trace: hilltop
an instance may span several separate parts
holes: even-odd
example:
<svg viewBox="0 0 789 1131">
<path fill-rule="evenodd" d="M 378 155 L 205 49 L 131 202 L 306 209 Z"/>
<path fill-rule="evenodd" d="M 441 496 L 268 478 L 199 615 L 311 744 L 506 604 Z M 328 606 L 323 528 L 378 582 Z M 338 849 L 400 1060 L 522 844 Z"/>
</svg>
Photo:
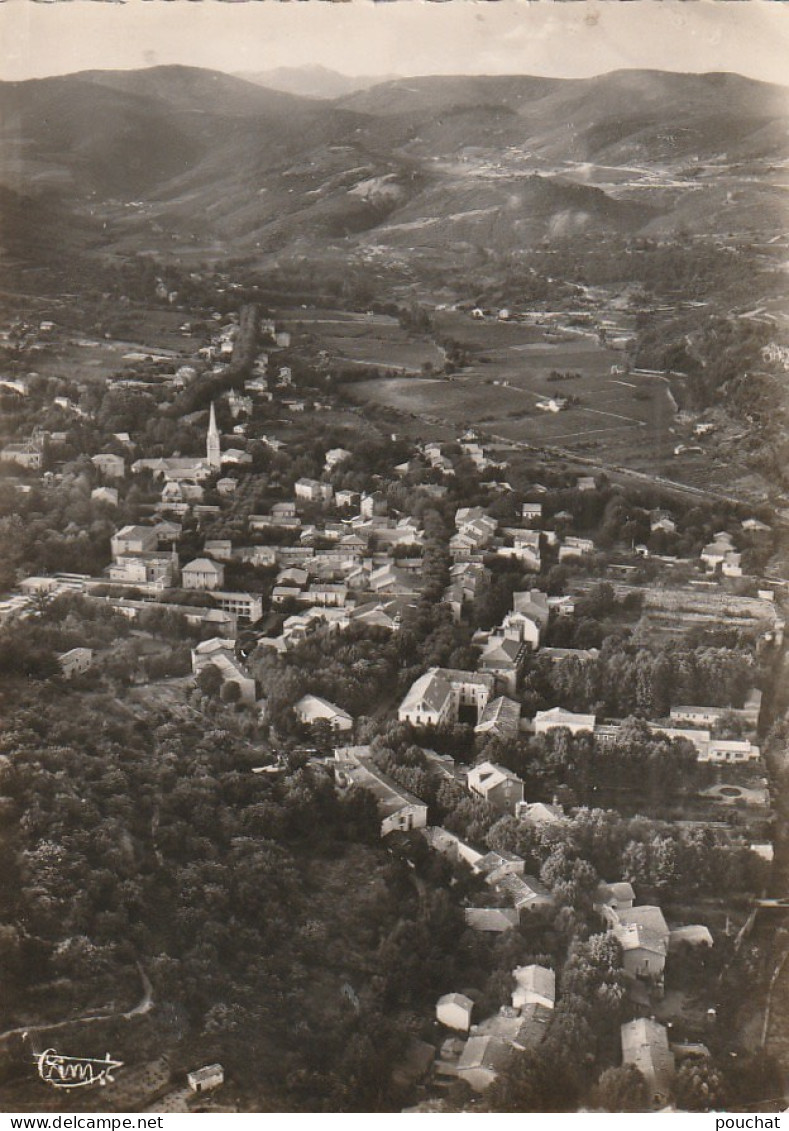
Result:
<svg viewBox="0 0 789 1131">
<path fill-rule="evenodd" d="M 399 255 L 413 247 L 427 248 L 434 259 L 453 261 L 463 249 L 478 245 L 501 252 L 575 235 L 654 235 L 684 229 L 701 232 L 762 230 L 780 222 L 783 206 L 779 164 L 786 150 L 787 89 L 728 74 L 688 75 L 625 70 L 587 80 L 472 76 L 427 77 L 386 82 L 330 100 L 287 93 L 217 72 L 177 65 L 136 71 L 80 73 L 63 77 L 0 84 L 2 185 L 35 203 L 100 224 L 107 251 L 152 250 L 162 256 L 222 250 L 227 255 L 312 254 L 370 248 Z"/>
</svg>

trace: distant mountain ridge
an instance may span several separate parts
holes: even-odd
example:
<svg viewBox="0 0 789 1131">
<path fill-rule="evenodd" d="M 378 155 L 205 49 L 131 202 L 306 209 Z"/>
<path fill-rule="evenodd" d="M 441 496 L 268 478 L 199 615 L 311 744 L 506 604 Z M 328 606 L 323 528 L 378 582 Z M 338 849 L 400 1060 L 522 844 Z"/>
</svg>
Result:
<svg viewBox="0 0 789 1131">
<path fill-rule="evenodd" d="M 355 92 L 368 89 L 383 82 L 395 81 L 398 76 L 350 76 L 319 65 L 295 67 L 280 67 L 258 72 L 239 72 L 236 77 L 267 88 L 314 99 L 334 99 L 349 95 Z"/>
<path fill-rule="evenodd" d="M 411 249 L 427 249 L 440 260 L 469 245 L 505 250 L 581 233 L 656 234 L 683 226 L 700 231 L 767 228 L 786 214 L 779 162 L 787 158 L 788 89 L 729 74 L 688 75 L 653 71 L 620 71 L 590 79 L 571 80 L 525 76 L 446 76 L 391 80 L 327 100 L 276 90 L 224 73 L 182 66 L 161 66 L 135 71 L 99 71 L 0 85 L 0 187 L 13 191 L 0 198 L 0 210 L 27 200 L 78 217 L 116 252 L 155 248 L 169 256 L 183 247 L 222 246 L 228 254 L 320 254 L 322 249 L 372 247 L 401 255 Z"/>
</svg>

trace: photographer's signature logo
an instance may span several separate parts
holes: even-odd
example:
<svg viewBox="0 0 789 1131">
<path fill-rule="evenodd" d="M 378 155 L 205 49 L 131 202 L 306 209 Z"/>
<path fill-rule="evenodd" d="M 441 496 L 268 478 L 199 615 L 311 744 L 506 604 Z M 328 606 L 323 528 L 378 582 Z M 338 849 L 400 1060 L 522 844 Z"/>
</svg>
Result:
<svg viewBox="0 0 789 1131">
<path fill-rule="evenodd" d="M 46 1083 L 57 1088 L 69 1089 L 99 1085 L 103 1086 L 114 1081 L 112 1071 L 123 1066 L 123 1062 L 114 1061 L 107 1052 L 103 1059 L 67 1056 L 57 1053 L 55 1049 L 51 1048 L 34 1056 L 40 1078 Z"/>
</svg>

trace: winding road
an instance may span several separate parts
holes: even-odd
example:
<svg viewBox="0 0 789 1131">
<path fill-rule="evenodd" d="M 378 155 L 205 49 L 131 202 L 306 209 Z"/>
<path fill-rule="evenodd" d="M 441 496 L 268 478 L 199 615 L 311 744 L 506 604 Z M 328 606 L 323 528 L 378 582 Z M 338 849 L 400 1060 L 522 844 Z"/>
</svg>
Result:
<svg viewBox="0 0 789 1131">
<path fill-rule="evenodd" d="M 0 1043 L 13 1036 L 23 1036 L 30 1033 L 49 1033 L 78 1025 L 85 1025 L 98 1022 L 122 1019 L 129 1020 L 137 1016 L 145 1015 L 152 1009 L 154 1004 L 152 983 L 141 965 L 137 962 L 137 968 L 140 975 L 142 986 L 142 996 L 138 1004 L 128 1011 L 124 1012 L 120 1011 L 104 1013 L 91 1013 L 84 1016 L 52 1023 L 45 1023 L 38 1025 L 31 1023 L 10 1029 L 0 1034 Z"/>
</svg>

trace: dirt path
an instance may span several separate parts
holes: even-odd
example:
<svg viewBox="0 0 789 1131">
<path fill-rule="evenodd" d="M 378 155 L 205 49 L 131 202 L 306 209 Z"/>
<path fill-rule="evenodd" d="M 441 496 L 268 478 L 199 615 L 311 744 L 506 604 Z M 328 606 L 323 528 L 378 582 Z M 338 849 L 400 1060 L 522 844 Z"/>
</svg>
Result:
<svg viewBox="0 0 789 1131">
<path fill-rule="evenodd" d="M 28 1033 L 51 1033 L 74 1026 L 121 1019 L 129 1020 L 137 1016 L 145 1015 L 152 1009 L 154 1004 L 152 983 L 142 967 L 138 962 L 137 967 L 141 980 L 143 993 L 141 999 L 133 1008 L 126 1012 L 92 1013 L 76 1018 L 53 1023 L 46 1023 L 38 1025 L 33 1023 L 10 1029 L 0 1034 L 0 1043 L 13 1036 L 22 1036 Z"/>
</svg>

